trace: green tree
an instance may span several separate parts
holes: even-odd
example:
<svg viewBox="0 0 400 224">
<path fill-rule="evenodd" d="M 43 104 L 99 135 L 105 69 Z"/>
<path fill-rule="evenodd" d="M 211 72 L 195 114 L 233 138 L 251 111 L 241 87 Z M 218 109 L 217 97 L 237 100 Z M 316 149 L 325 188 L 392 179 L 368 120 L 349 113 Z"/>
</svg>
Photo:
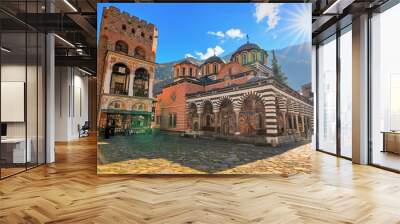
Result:
<svg viewBox="0 0 400 224">
<path fill-rule="evenodd" d="M 272 50 L 272 71 L 274 76 L 276 80 L 284 84 L 287 84 L 287 76 L 283 73 L 276 57 L 275 52 L 276 51 Z"/>
</svg>

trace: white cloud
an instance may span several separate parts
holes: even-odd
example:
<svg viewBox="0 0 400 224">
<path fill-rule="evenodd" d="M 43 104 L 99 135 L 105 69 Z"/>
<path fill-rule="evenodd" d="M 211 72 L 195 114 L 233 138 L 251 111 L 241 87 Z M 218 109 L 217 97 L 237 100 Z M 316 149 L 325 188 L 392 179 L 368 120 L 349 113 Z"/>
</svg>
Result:
<svg viewBox="0 0 400 224">
<path fill-rule="evenodd" d="M 239 29 L 232 28 L 228 30 L 227 29 L 226 34 L 227 36 L 233 39 L 238 38 L 240 39 L 244 37 L 246 35 Z"/>
<path fill-rule="evenodd" d="M 264 20 L 264 18 L 268 17 L 267 26 L 268 24 L 267 30 L 271 30 L 271 29 L 275 28 L 281 18 L 279 14 L 280 9 L 278 8 L 282 5 L 279 3 L 273 3 L 275 4 L 267 3 L 257 3 L 256 5 L 255 3 L 256 10 L 254 14 L 256 18 L 257 23 L 258 23 Z"/>
<path fill-rule="evenodd" d="M 218 45 L 213 48 L 207 48 L 206 52 L 205 53 L 201 52 L 196 52 L 196 56 L 197 54 L 201 60 L 204 60 L 214 55 L 214 50 L 216 56 L 221 55 L 224 51 L 224 49 L 223 49 Z"/>
<path fill-rule="evenodd" d="M 186 55 L 185 53 L 185 58 L 189 58 L 189 57 L 193 58 L 197 58 L 196 57 L 189 53 L 187 53 Z"/>
<path fill-rule="evenodd" d="M 219 31 L 216 32 L 212 31 L 208 31 L 207 34 L 216 36 L 220 38 L 224 38 L 225 36 L 225 34 L 223 32 Z"/>
</svg>

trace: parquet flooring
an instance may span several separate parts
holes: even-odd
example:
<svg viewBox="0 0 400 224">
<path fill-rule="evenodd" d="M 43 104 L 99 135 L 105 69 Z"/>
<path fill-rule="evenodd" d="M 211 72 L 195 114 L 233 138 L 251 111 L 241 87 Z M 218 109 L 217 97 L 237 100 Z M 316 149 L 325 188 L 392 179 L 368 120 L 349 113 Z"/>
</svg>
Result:
<svg viewBox="0 0 400 224">
<path fill-rule="evenodd" d="M 272 175 L 198 176 L 134 176 L 130 175 L 112 176 L 97 176 L 96 171 L 96 142 L 94 137 L 67 144 L 57 144 L 56 163 L 40 167 L 7 179 L 0 181 L 0 223 L 153 223 L 165 223 L 169 224 L 190 223 L 327 223 L 400 223 L 400 175 L 372 167 L 353 165 L 348 161 L 317 152 L 313 153 L 313 174 L 302 174 L 286 177 Z"/>
</svg>

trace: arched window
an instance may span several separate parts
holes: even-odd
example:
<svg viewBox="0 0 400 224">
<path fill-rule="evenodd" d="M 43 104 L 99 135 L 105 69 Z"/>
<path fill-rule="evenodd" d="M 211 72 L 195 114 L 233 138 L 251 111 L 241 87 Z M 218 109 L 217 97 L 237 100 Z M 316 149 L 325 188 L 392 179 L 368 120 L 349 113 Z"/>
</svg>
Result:
<svg viewBox="0 0 400 224">
<path fill-rule="evenodd" d="M 116 109 L 120 109 L 121 107 L 121 102 L 117 101 L 114 101 L 109 104 L 109 108 Z"/>
<path fill-rule="evenodd" d="M 145 105 L 141 103 L 138 103 L 132 106 L 132 110 L 137 111 L 145 111 L 146 109 Z"/>
<path fill-rule="evenodd" d="M 126 53 L 127 55 L 128 51 L 128 45 L 123 41 L 119 40 L 118 42 L 117 40 L 115 47 L 115 51 L 120 52 Z"/>
<path fill-rule="evenodd" d="M 244 53 L 242 55 L 242 64 L 247 64 L 247 55 L 248 54 Z"/>
<path fill-rule="evenodd" d="M 176 71 L 176 77 L 179 77 L 179 68 L 177 68 Z"/>
<path fill-rule="evenodd" d="M 112 70 L 111 79 L 110 90 L 110 94 L 124 95 L 128 95 L 129 75 L 129 70 L 127 66 L 121 63 L 118 63 L 113 66 Z"/>
<path fill-rule="evenodd" d="M 218 72 L 218 66 L 219 65 L 215 64 L 212 66 L 214 67 L 213 70 L 214 74 L 217 74 Z"/>
<path fill-rule="evenodd" d="M 148 93 L 149 87 L 149 74 L 146 69 L 142 68 L 140 68 L 135 71 L 135 74 L 133 86 L 133 94 L 134 96 L 147 97 L 149 96 L 149 91 Z"/>
<path fill-rule="evenodd" d="M 235 56 L 235 62 L 239 62 L 239 57 L 237 56 Z"/>
<path fill-rule="evenodd" d="M 136 47 L 134 51 L 134 57 L 144 60 L 145 60 L 145 51 L 144 49 L 140 47 Z"/>
<path fill-rule="evenodd" d="M 264 53 L 261 53 L 261 58 L 260 59 L 261 63 L 264 63 Z"/>
<path fill-rule="evenodd" d="M 189 76 L 192 77 L 193 73 L 193 69 L 191 67 L 189 70 Z"/>
<path fill-rule="evenodd" d="M 185 74 L 186 72 L 186 68 L 184 66 L 182 69 L 182 76 L 183 76 L 187 75 Z"/>
<path fill-rule="evenodd" d="M 256 54 L 256 52 L 253 52 L 252 55 L 252 61 L 255 62 L 257 61 Z"/>
<path fill-rule="evenodd" d="M 210 74 L 210 68 L 208 63 L 206 66 L 206 74 Z"/>
</svg>

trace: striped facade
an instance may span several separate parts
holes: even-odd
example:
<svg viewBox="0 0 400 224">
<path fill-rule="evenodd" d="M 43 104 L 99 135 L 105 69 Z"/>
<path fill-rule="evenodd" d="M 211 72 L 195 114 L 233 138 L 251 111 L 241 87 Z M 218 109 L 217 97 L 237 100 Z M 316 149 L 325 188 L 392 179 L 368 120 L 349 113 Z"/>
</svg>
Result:
<svg viewBox="0 0 400 224">
<path fill-rule="evenodd" d="M 248 97 L 252 97 L 262 103 L 264 107 L 264 122 L 266 142 L 272 144 L 278 144 L 285 142 L 308 138 L 311 136 L 312 130 L 313 104 L 308 100 L 295 91 L 286 86 L 279 83 L 272 78 L 264 80 L 237 86 L 229 87 L 212 91 L 186 95 L 186 108 L 189 114 L 189 108 L 195 106 L 199 115 L 203 115 L 204 105 L 211 102 L 215 119 L 218 123 L 218 116 L 222 102 L 230 101 L 233 106 L 233 110 L 237 119 L 235 124 L 239 127 L 239 122 L 238 118 L 243 106 L 243 104 Z M 190 123 L 187 128 L 190 129 Z M 214 127 L 218 127 L 217 123 Z M 237 135 L 241 135 L 240 131 Z M 279 116 L 280 122 L 278 120 Z"/>
</svg>

